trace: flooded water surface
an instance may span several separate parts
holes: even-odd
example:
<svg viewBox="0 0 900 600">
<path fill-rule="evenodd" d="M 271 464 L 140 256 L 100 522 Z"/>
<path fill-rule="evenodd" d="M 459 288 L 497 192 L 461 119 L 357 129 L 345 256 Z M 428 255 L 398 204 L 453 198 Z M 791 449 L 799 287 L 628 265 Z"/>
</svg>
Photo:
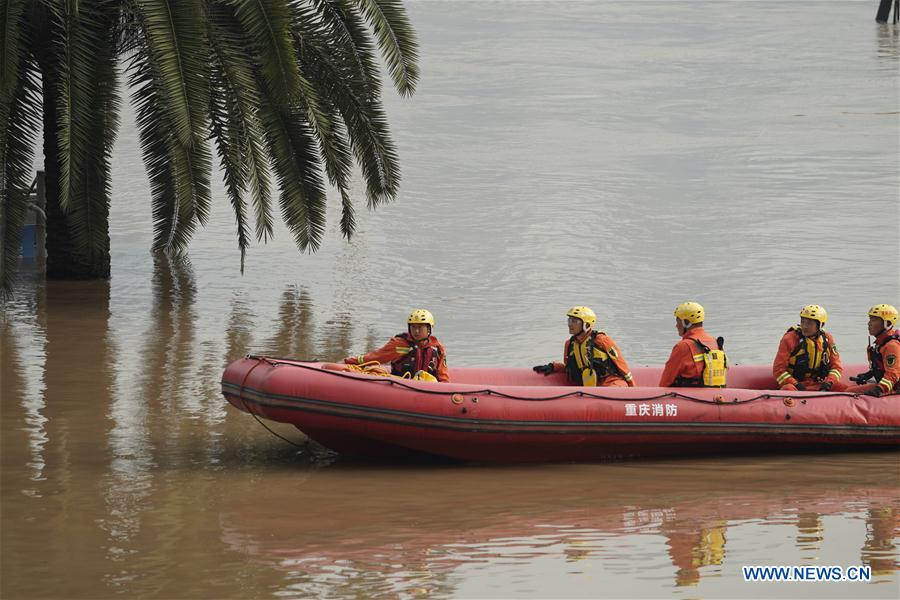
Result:
<svg viewBox="0 0 900 600">
<path fill-rule="evenodd" d="M 682 300 L 695 299 L 706 307 L 708 330 L 726 338 L 730 361 L 769 365 L 781 336 L 805 303 L 823 304 L 845 363 L 865 361 L 867 307 L 900 303 L 899 29 L 875 24 L 873 2 L 503 2 L 407 2 L 421 42 L 422 84 L 413 99 L 385 98 L 404 173 L 398 202 L 360 215 L 361 231 L 348 243 L 339 236 L 336 210 L 320 253 L 300 256 L 283 230 L 268 245 L 251 248 L 242 277 L 232 216 L 220 187 L 209 226 L 198 234 L 187 257 L 153 257 L 149 193 L 130 107 L 126 109 L 113 169 L 111 282 L 43 282 L 27 270 L 0 318 L 0 517 L 0 596 L 7 598 L 385 597 L 896 598 L 900 595 L 900 454 L 894 452 L 725 457 L 716 446 L 696 459 L 521 466 L 369 464 L 345 460 L 313 445 L 291 426 L 269 424 L 282 440 L 225 403 L 218 385 L 224 365 L 248 352 L 328 361 L 372 349 L 403 328 L 411 308 L 429 307 L 453 366 L 527 366 L 559 358 L 568 306 L 589 304 L 632 365 L 662 364 L 676 338 L 670 311 Z M 868 568 L 867 582 L 765 583 L 744 581 L 742 566 L 803 565 Z"/>
</svg>

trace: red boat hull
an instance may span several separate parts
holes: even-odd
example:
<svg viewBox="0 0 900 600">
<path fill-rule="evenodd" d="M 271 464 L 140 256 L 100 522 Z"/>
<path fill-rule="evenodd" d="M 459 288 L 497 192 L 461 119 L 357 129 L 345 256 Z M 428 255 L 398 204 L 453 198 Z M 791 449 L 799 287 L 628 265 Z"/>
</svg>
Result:
<svg viewBox="0 0 900 600">
<path fill-rule="evenodd" d="M 803 448 L 900 447 L 900 395 L 877 398 L 836 393 L 770 391 L 774 385 L 769 368 L 736 366 L 729 369 L 729 384 L 737 387 L 723 389 L 638 387 L 632 388 L 584 388 L 568 386 L 560 375 L 545 377 L 526 369 L 451 369 L 452 383 L 421 382 L 326 370 L 320 364 L 264 358 L 246 358 L 231 363 L 222 377 L 223 395 L 236 408 L 274 421 L 290 423 L 317 442 L 340 453 L 381 457 L 420 453 L 470 461 L 501 462 L 588 461 L 644 456 L 790 451 Z M 658 380 L 659 368 L 635 369 L 637 382 Z"/>
</svg>

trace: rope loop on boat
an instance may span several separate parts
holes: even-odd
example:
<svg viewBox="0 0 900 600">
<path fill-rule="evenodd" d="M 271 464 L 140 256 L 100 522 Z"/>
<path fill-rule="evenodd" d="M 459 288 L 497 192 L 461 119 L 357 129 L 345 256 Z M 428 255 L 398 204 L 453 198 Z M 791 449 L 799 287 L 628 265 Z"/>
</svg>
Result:
<svg viewBox="0 0 900 600">
<path fill-rule="evenodd" d="M 794 396 L 790 394 L 776 394 L 766 393 L 742 400 L 737 398 L 727 401 L 720 394 L 714 399 L 699 398 L 679 392 L 669 392 L 643 397 L 615 397 L 578 389 L 557 395 L 538 397 L 517 396 L 489 388 L 475 390 L 427 389 L 408 384 L 409 380 L 389 376 L 385 377 L 380 373 L 373 373 L 368 371 L 352 372 L 330 370 L 303 363 L 320 361 L 305 361 L 248 354 L 247 359 L 262 361 L 274 366 L 290 366 L 328 374 L 332 376 L 347 378 L 357 381 L 365 381 L 374 384 L 384 384 L 398 386 L 418 393 L 445 396 L 457 394 L 474 395 L 488 395 L 520 401 L 550 401 L 573 397 L 580 397 L 621 402 L 645 402 L 670 398 L 705 404 L 724 406 L 736 406 L 767 399 L 782 399 Z M 858 393 L 827 392 L 804 396 L 803 400 L 815 398 L 840 396 L 859 397 Z M 358 375 L 380 375 L 371 379 L 361 379 Z"/>
<path fill-rule="evenodd" d="M 273 430 L 262 421 L 257 414 L 250 409 L 243 394 L 246 382 L 250 374 L 264 361 L 274 366 L 278 363 L 267 359 L 267 357 L 258 357 L 248 354 L 245 358 L 254 359 L 258 361 L 244 376 L 240 385 L 238 397 L 243 405 L 246 412 L 252 415 L 257 422 L 265 428 L 268 432 L 281 439 L 299 448 L 304 448 L 304 446 L 293 441 L 281 435 Z"/>
</svg>

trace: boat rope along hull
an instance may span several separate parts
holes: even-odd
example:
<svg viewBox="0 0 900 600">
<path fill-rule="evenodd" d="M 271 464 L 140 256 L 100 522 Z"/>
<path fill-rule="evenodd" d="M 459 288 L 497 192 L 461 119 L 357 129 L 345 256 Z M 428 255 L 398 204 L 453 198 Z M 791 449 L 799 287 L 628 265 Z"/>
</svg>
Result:
<svg viewBox="0 0 900 600">
<path fill-rule="evenodd" d="M 618 457 L 786 451 L 809 447 L 900 447 L 900 396 L 877 398 L 835 393 L 762 391 L 758 389 L 577 388 L 523 369 L 456 369 L 450 372 L 455 382 L 447 384 L 402 380 L 324 370 L 320 364 L 262 358 L 236 360 L 226 370 L 221 384 L 224 396 L 235 408 L 275 421 L 293 424 L 309 437 L 340 453 L 393 456 L 404 453 L 423 453 L 457 459 L 493 462 L 526 462 L 556 460 L 599 460 Z M 760 367 L 737 367 L 729 370 L 730 381 L 767 384 Z M 637 371 L 638 381 L 658 378 L 658 369 L 646 368 Z M 507 385 L 514 380 L 526 385 Z"/>
</svg>

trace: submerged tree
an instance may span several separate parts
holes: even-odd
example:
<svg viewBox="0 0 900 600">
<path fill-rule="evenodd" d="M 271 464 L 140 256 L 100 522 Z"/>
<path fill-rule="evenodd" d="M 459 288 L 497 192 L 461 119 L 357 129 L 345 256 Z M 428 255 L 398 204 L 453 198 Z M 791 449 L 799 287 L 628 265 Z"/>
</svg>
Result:
<svg viewBox="0 0 900 600">
<path fill-rule="evenodd" d="M 155 249 L 182 250 L 209 213 L 213 147 L 222 165 L 226 190 L 235 213 L 241 267 L 252 236 L 265 242 L 273 232 L 272 177 L 278 187 L 280 212 L 300 251 L 316 251 L 325 231 L 326 179 L 339 191 L 342 203 L 341 231 L 349 239 L 356 225 L 348 186 L 354 161 L 362 168 L 369 208 L 394 198 L 399 184 L 398 160 L 381 101 L 379 50 L 396 89 L 403 95 L 412 94 L 418 79 L 416 38 L 400 0 L 46 0 L 0 0 L 0 245 L 3 288 L 9 289 L 27 203 L 36 133 L 44 123 L 44 165 L 47 183 L 47 276 L 58 278 L 106 278 L 109 274 L 110 159 L 117 130 L 120 101 L 118 80 L 122 67 L 132 92 L 144 160 L 150 182 Z"/>
</svg>

